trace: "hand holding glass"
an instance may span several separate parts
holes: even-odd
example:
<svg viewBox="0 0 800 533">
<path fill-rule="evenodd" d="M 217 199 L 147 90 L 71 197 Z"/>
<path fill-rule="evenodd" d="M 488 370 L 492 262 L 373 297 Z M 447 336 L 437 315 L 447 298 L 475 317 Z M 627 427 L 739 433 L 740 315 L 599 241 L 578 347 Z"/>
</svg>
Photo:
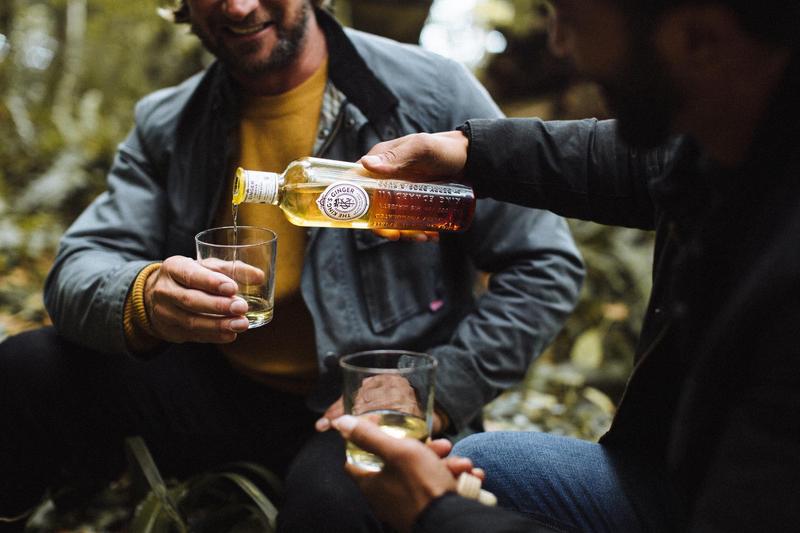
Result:
<svg viewBox="0 0 800 533">
<path fill-rule="evenodd" d="M 273 318 L 275 263 L 277 244 L 277 235 L 269 229 L 249 226 L 209 228 L 195 236 L 198 263 L 207 268 L 221 273 L 235 281 L 237 285 L 237 295 L 248 303 L 248 311 L 244 314 L 248 320 L 250 329 L 269 323 Z"/>
<path fill-rule="evenodd" d="M 436 360 L 430 355 L 408 351 L 376 350 L 347 355 L 340 360 L 343 376 L 343 398 L 345 414 L 367 418 L 376 424 L 386 433 L 397 438 L 412 438 L 424 442 L 429 438 L 432 426 Z M 384 464 L 379 457 L 367 452 L 348 442 L 346 452 L 348 462 L 370 471 L 380 471 Z"/>
</svg>

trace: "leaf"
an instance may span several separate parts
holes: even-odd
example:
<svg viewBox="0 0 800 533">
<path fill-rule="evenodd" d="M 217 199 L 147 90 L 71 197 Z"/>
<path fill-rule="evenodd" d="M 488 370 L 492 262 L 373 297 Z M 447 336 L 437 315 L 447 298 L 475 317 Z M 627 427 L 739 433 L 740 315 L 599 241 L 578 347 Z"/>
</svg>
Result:
<svg viewBox="0 0 800 533">
<path fill-rule="evenodd" d="M 613 415 L 615 409 L 615 405 L 607 395 L 598 389 L 591 387 L 586 387 L 583 391 L 584 398 L 602 410 L 606 414 Z"/>
<path fill-rule="evenodd" d="M 599 328 L 593 328 L 586 331 L 578 337 L 574 344 L 570 354 L 571 361 L 578 367 L 582 369 L 595 369 L 599 368 L 603 361 L 603 334 Z"/>
</svg>

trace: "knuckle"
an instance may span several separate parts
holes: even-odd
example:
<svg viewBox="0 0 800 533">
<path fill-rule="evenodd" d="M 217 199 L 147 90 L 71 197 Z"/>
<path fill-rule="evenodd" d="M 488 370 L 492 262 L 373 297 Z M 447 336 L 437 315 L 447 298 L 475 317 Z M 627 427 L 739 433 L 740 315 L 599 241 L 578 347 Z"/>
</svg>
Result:
<svg viewBox="0 0 800 533">
<path fill-rule="evenodd" d="M 396 151 L 394 149 L 390 149 L 383 153 L 383 155 L 384 159 L 388 162 L 394 162 L 398 159 L 398 155 Z"/>
<path fill-rule="evenodd" d="M 182 277 L 183 281 L 182 284 L 187 287 L 193 287 L 196 279 L 196 272 L 191 269 L 186 269 L 182 271 Z"/>
<path fill-rule="evenodd" d="M 225 314 L 229 313 L 230 309 L 231 302 L 225 300 L 219 299 L 215 301 L 214 307 L 217 313 L 221 314 Z"/>
<path fill-rule="evenodd" d="M 165 259 L 162 263 L 162 268 L 169 272 L 173 272 L 178 270 L 181 262 L 180 257 L 176 256 L 172 256 Z"/>
<path fill-rule="evenodd" d="M 390 144 L 389 142 L 385 141 L 383 141 L 373 146 L 369 153 L 371 154 L 384 152 L 386 149 Z"/>
<path fill-rule="evenodd" d="M 164 305 L 158 301 L 154 301 L 151 310 L 151 319 L 159 321 L 168 321 L 168 315 L 165 311 Z"/>
<path fill-rule="evenodd" d="M 190 308 L 192 305 L 192 295 L 187 291 L 181 291 L 176 295 L 176 299 L 181 306 L 185 308 Z"/>
</svg>

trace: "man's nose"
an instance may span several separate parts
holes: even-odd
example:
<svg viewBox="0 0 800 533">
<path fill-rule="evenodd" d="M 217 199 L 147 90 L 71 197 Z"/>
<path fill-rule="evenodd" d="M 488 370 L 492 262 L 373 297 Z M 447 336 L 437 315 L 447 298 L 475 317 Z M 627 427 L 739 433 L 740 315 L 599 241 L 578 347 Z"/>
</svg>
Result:
<svg viewBox="0 0 800 533">
<path fill-rule="evenodd" d="M 259 0 L 223 0 L 222 9 L 226 16 L 234 20 L 241 20 L 245 18 L 257 8 L 259 4 Z"/>
</svg>

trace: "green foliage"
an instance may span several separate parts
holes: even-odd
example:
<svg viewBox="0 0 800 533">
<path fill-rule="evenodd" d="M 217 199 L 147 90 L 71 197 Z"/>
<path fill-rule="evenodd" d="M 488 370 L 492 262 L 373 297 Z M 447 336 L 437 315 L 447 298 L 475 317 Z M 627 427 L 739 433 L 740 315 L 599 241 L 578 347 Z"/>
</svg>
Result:
<svg viewBox="0 0 800 533">
<path fill-rule="evenodd" d="M 35 310 L 8 301 L 20 293 L 40 293 L 43 279 L 61 232 L 104 187 L 105 176 L 117 146 L 132 125 L 133 106 L 140 97 L 158 88 L 174 84 L 202 68 L 203 51 L 186 27 L 179 27 L 156 16 L 156 0 L 121 2 L 114 0 L 9 0 L 0 5 L 0 254 L 5 259 L 0 267 L 0 338 L 46 320 L 40 302 Z M 16 268 L 28 272 L 23 277 Z"/>
<path fill-rule="evenodd" d="M 525 37 L 538 33 L 544 33 L 546 29 L 547 17 L 550 10 L 548 0 L 483 0 L 478 6 L 479 15 L 490 25 L 501 31 L 508 36 Z"/>
<path fill-rule="evenodd" d="M 56 211 L 70 199 L 82 205 L 102 188 L 105 170 L 109 165 L 116 146 L 131 126 L 133 104 L 143 95 L 157 88 L 175 83 L 201 68 L 201 52 L 194 39 L 157 16 L 155 2 L 117 2 L 113 0 L 65 0 L 42 2 L 16 1 L 0 32 L 7 36 L 9 52 L 0 65 L 3 82 L 0 86 L 0 115 L 7 119 L 0 122 L 0 168 L 4 169 L 0 184 L 7 197 L 20 197 L 39 177 L 55 170 L 72 186 L 59 204 L 39 206 Z M 55 168 L 68 153 L 72 156 L 67 167 Z M 74 215 L 74 210 L 67 210 L 65 223 Z"/>
<path fill-rule="evenodd" d="M 66 487 L 56 491 L 38 507 L 27 522 L 26 531 L 30 533 L 57 531 L 126 531 L 132 533 L 271 533 L 275 531 L 278 511 L 275 505 L 283 495 L 282 484 L 275 474 L 258 464 L 247 462 L 229 463 L 218 468 L 197 474 L 185 480 L 163 479 L 142 437 L 132 437 L 125 440 L 129 469 L 120 480 L 97 493 L 76 495 L 76 490 Z"/>
</svg>

